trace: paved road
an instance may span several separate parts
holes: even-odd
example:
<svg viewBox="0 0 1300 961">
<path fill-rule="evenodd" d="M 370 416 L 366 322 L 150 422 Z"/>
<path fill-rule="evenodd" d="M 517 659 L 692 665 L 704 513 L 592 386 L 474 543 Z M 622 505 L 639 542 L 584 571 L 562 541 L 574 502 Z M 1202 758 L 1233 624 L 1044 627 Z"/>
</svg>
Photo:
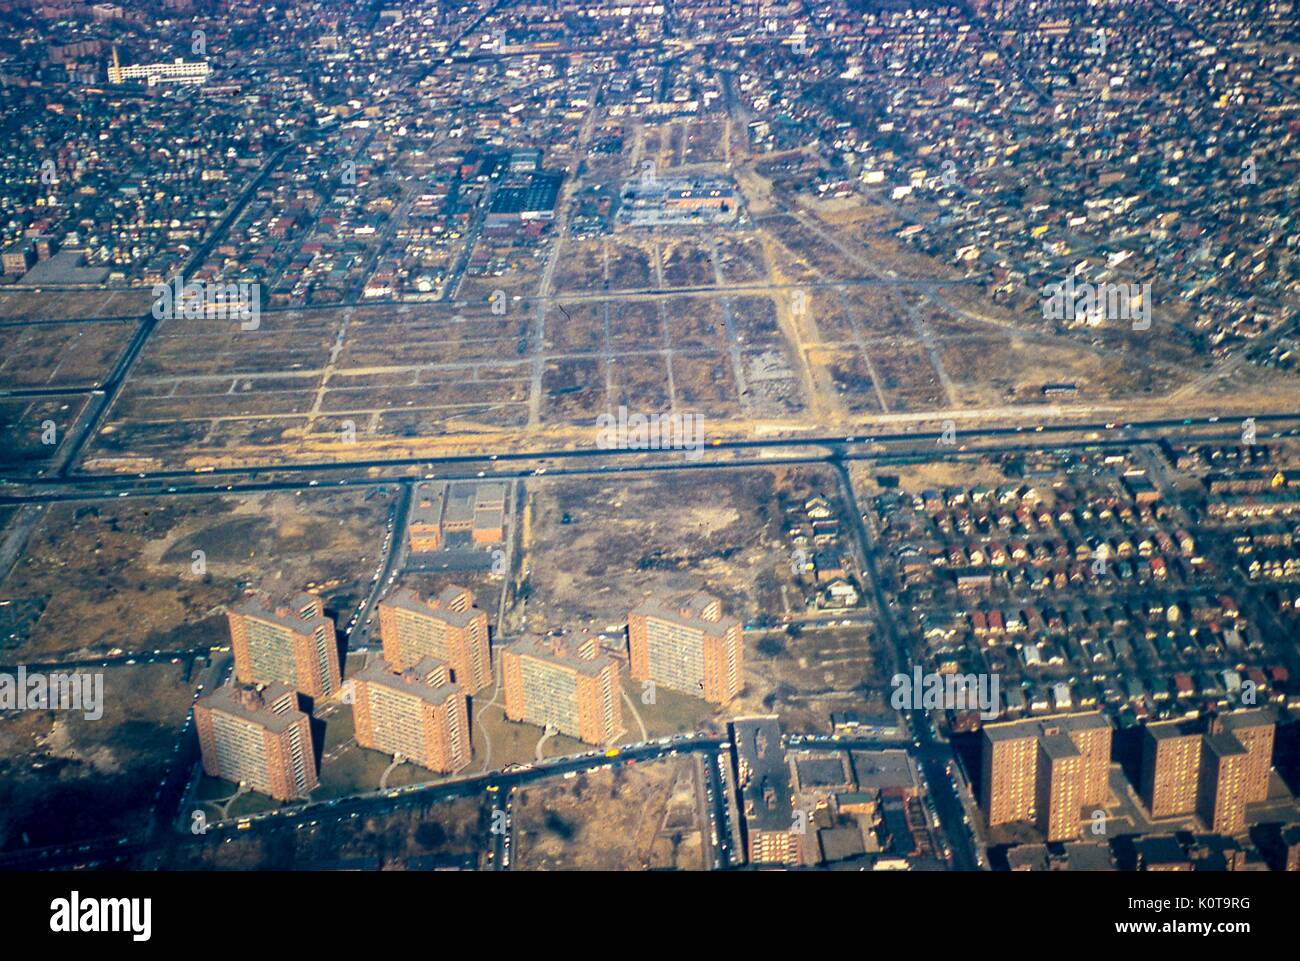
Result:
<svg viewBox="0 0 1300 961">
<path fill-rule="evenodd" d="M 373 581 L 371 591 L 357 612 L 359 622 L 355 628 L 347 632 L 348 647 L 364 645 L 370 640 L 377 606 L 380 599 L 386 592 L 395 571 L 399 569 L 407 551 L 406 531 L 413 495 L 414 483 L 408 482 L 400 485 L 400 492 L 392 514 L 392 527 L 388 537 L 386 553 L 381 557 L 377 570 L 378 577 Z"/>
<path fill-rule="evenodd" d="M 952 865 L 959 870 L 978 870 L 976 843 L 964 821 L 965 811 L 955 785 L 947 773 L 947 764 L 954 760 L 950 747 L 936 738 L 928 712 L 922 709 L 910 709 L 904 712 L 913 738 L 913 753 L 928 784 L 928 792 L 952 850 Z M 906 633 L 899 629 L 890 601 L 885 595 L 876 561 L 877 551 L 864 522 L 845 463 L 838 459 L 834 465 L 839 478 L 845 510 L 853 526 L 868 573 L 880 623 L 894 648 L 895 670 L 910 673 L 913 661 Z"/>
<path fill-rule="evenodd" d="M 444 481 L 475 480 L 484 477 L 499 480 L 524 479 L 539 474 L 538 468 L 432 473 L 437 465 L 492 465 L 481 455 L 453 455 L 434 459 L 399 458 L 361 462 L 297 464 L 274 468 L 230 468 L 203 474 L 170 472 L 67 478 L 34 478 L 20 482 L 0 478 L 0 505 L 14 505 L 105 500 L 114 497 L 162 497 L 305 490 L 322 484 L 313 475 L 332 473 L 344 476 L 327 484 L 343 487 L 378 487 L 409 480 L 411 469 L 429 470 L 424 476 Z M 607 463 L 569 468 L 545 468 L 550 476 L 588 477 L 606 473 L 650 473 L 670 471 L 743 469 L 829 462 L 833 458 L 874 461 L 884 468 L 890 464 L 931 458 L 952 448 L 937 449 L 938 432 L 907 434 L 820 437 L 799 439 L 721 442 L 708 448 L 710 452 L 806 450 L 792 455 L 695 461 L 683 458 L 680 451 L 625 451 L 594 448 L 492 455 L 497 463 L 606 458 Z M 1018 427 L 966 431 L 956 451 L 991 455 L 1042 449 L 1093 449 L 1177 440 L 1183 427 L 1206 427 L 1218 418 L 1135 422 L 1112 430 L 1101 424 L 1047 427 L 1030 432 Z M 1300 427 L 1280 428 L 1283 423 L 1300 420 L 1300 414 L 1259 415 L 1261 444 L 1270 438 L 1262 424 L 1272 422 L 1277 434 L 1300 435 Z M 1234 443 L 1241 439 L 1236 420 L 1228 420 L 1225 432 L 1194 435 L 1197 441 Z M 218 477 L 234 481 L 261 475 L 284 476 L 284 480 L 251 480 L 227 483 L 200 482 L 198 478 Z M 1019 437 L 1022 443 L 976 446 L 976 439 Z M 1056 440 L 1065 432 L 1098 435 L 1096 439 Z M 157 481 L 187 478 L 191 483 L 164 487 Z M 407 472 L 380 476 L 374 472 L 386 467 Z M 907 446 L 882 451 L 877 448 L 897 444 Z"/>
<path fill-rule="evenodd" d="M 133 480 L 158 481 L 311 474 L 329 472 L 348 472 L 354 476 L 378 468 L 426 468 L 431 471 L 440 466 L 580 459 L 603 457 L 612 460 L 634 458 L 668 460 L 691 466 L 680 451 L 657 451 L 603 449 L 595 447 L 571 447 L 547 450 L 484 452 L 423 458 L 407 457 L 292 463 L 251 467 L 222 467 L 200 472 L 189 470 L 165 470 L 126 474 L 82 474 L 54 477 L 0 477 L 0 489 L 19 483 L 39 488 L 73 485 L 108 485 L 118 491 Z M 1022 437 L 1028 439 L 1089 432 L 1116 441 L 1137 441 L 1139 432 L 1149 432 L 1148 442 L 1169 439 L 1182 428 L 1203 428 L 1218 424 L 1232 429 L 1228 436 L 1240 438 L 1239 420 L 1235 417 L 1206 416 L 1122 421 L 1024 425 L 1007 427 L 960 427 L 957 440 L 964 445 L 996 438 Z M 944 435 L 944 431 L 909 431 L 826 435 L 804 435 L 781 438 L 715 441 L 706 447 L 709 452 L 818 447 L 868 446 L 910 442 L 930 452 Z M 1300 421 L 1300 412 L 1254 414 L 1261 443 L 1270 435 L 1262 426 L 1271 423 L 1280 434 L 1282 425 Z M 12 499 L 0 497 L 0 503 L 31 502 L 41 498 Z M 220 485 L 211 485 L 214 491 L 225 489 Z M 1044 442 L 1034 446 L 1052 446 Z"/>
</svg>

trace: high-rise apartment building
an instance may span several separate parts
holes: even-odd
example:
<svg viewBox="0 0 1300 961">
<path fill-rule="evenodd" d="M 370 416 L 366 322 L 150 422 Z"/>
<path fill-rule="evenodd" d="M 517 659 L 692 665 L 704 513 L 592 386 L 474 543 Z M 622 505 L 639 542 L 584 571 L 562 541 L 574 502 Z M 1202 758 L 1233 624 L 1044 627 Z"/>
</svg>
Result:
<svg viewBox="0 0 1300 961">
<path fill-rule="evenodd" d="M 507 719 L 543 726 L 552 725 L 560 732 L 591 744 L 607 744 L 623 733 L 621 710 L 622 692 L 619 663 L 612 656 L 600 652 L 599 640 L 589 634 L 561 637 L 527 635 L 504 647 L 501 653 Z"/>
<path fill-rule="evenodd" d="M 649 598 L 629 613 L 628 626 L 631 677 L 639 681 L 652 681 L 670 689 L 720 704 L 732 700 L 744 686 L 742 627 L 739 619 L 723 617 L 720 599 L 703 591 L 676 598 Z"/>
<path fill-rule="evenodd" d="M 1033 822 L 1049 841 L 1066 840 L 1079 837 L 1086 811 L 1100 809 L 1108 798 L 1108 779 L 1112 730 L 1106 718 L 1098 712 L 1091 712 L 984 725 L 981 803 L 990 827 L 1006 823 Z"/>
<path fill-rule="evenodd" d="M 1048 840 L 1075 838 L 1080 835 L 1083 789 L 1084 755 L 1072 739 L 1064 731 L 1055 730 L 1043 734 L 1037 741 L 1038 748 L 1035 809 L 1036 820 Z"/>
<path fill-rule="evenodd" d="M 451 670 L 445 662 L 427 656 L 411 668 L 397 672 L 382 658 L 376 658 L 354 678 L 353 709 L 357 742 L 363 747 L 402 757 L 435 772 L 450 773 L 460 770 L 470 763 L 471 751 L 467 698 L 451 680 Z"/>
<path fill-rule="evenodd" d="M 1239 740 L 1226 731 L 1216 730 L 1204 735 L 1196 813 L 1213 833 L 1229 835 L 1245 831 L 1246 771 L 1249 753 Z"/>
<path fill-rule="evenodd" d="M 1274 715 L 1266 709 L 1252 709 L 1200 719 L 1157 722 L 1147 725 L 1144 742 L 1141 795 L 1153 819 L 1196 813 L 1214 833 L 1235 834 L 1245 830 L 1245 805 L 1267 799 L 1272 759 L 1275 725 Z"/>
<path fill-rule="evenodd" d="M 282 802 L 304 796 L 317 786 L 317 776 L 309 716 L 298 709 L 298 694 L 286 684 L 273 683 L 261 689 L 223 686 L 199 699 L 195 705 L 194 714 L 205 774 L 225 780 L 245 783 L 255 790 Z"/>
<path fill-rule="evenodd" d="M 255 594 L 231 606 L 227 613 L 237 680 L 246 684 L 283 683 L 313 698 L 329 697 L 339 689 L 341 678 L 338 646 L 334 622 L 325 615 L 321 598 L 303 593 L 285 603 L 278 603 L 263 594 Z"/>
<path fill-rule="evenodd" d="M 1152 818 L 1163 818 L 1191 813 L 1196 808 L 1201 764 L 1203 734 L 1199 726 L 1179 720 L 1148 723 L 1144 737 L 1140 795 Z"/>
<path fill-rule="evenodd" d="M 1275 714 L 1267 709 L 1252 709 L 1217 715 L 1210 722 L 1211 730 L 1222 730 L 1236 738 L 1247 751 L 1248 758 L 1244 765 L 1243 776 L 1245 780 L 1244 798 L 1246 803 L 1257 803 L 1267 799 L 1271 772 L 1276 726 Z"/>
<path fill-rule="evenodd" d="M 405 670 L 428 656 L 446 662 L 454 673 L 452 679 L 466 695 L 472 696 L 492 683 L 487 614 L 476 608 L 473 594 L 465 587 L 449 586 L 433 598 L 423 599 L 413 590 L 401 588 L 379 603 L 380 632 L 385 660 L 396 670 Z"/>
</svg>

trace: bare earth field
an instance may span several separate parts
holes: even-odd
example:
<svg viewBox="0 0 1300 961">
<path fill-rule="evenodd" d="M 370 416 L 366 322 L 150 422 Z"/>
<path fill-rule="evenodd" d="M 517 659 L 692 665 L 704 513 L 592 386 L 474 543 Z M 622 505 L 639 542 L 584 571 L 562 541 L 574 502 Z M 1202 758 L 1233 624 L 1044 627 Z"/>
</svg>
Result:
<svg viewBox="0 0 1300 961">
<path fill-rule="evenodd" d="M 877 662 L 873 653 L 882 643 L 869 628 L 857 626 L 822 629 L 803 628 L 793 637 L 781 631 L 746 637 L 746 664 L 747 686 L 740 699 L 728 707 L 735 716 L 757 713 L 779 713 L 786 732 L 827 734 L 832 712 L 859 709 L 867 692 L 878 692 L 887 688 L 889 671 Z"/>
<path fill-rule="evenodd" d="M 589 480 L 533 480 L 528 485 L 527 525 L 521 568 L 530 569 L 526 603 L 516 602 L 506 615 L 506 633 L 513 633 L 526 614 L 528 629 L 602 629 L 624 623 L 627 611 L 652 593 L 705 587 L 722 597 L 726 612 L 749 621 L 761 611 L 781 610 L 780 585 L 792 581 L 787 549 L 782 542 L 782 513 L 777 501 L 778 491 L 804 488 L 819 472 L 778 469 L 769 471 L 739 470 L 705 476 L 694 471 L 630 480 L 611 478 L 595 485 Z"/>
<path fill-rule="evenodd" d="M 0 469 L 20 468 L 28 473 L 44 471 L 57 462 L 68 434 L 85 406 L 85 396 L 67 395 L 50 397 L 26 398 L 0 398 Z"/>
<path fill-rule="evenodd" d="M 946 278 L 953 271 L 883 241 L 863 242 L 857 231 L 889 228 L 864 199 L 756 216 L 752 225 L 712 236 L 638 231 L 613 237 L 565 240 L 557 256 L 548 303 L 534 303 L 538 263 L 530 261 L 525 273 L 478 279 L 456 302 L 265 312 L 257 330 L 243 331 L 236 322 L 167 321 L 154 332 L 85 456 L 87 470 L 123 470 L 339 459 L 554 447 L 559 437 L 584 445 L 595 415 L 622 405 L 641 412 L 693 411 L 708 417 L 720 436 L 751 436 L 755 430 L 794 433 L 831 426 L 849 432 L 885 417 L 968 411 L 987 419 L 1014 417 L 1017 409 L 1041 402 L 1043 384 L 1073 383 L 1079 391 L 1061 410 L 1087 417 L 1098 405 L 1151 407 L 1201 374 L 1206 363 L 1166 330 L 1053 329 L 1034 302 L 995 306 L 978 286 L 932 290 L 894 286 L 887 269 L 899 277 Z M 92 384 L 108 366 L 132 328 L 128 323 L 14 327 L 0 336 L 36 363 L 0 365 L 0 386 Z M 36 461 L 29 434 L 50 411 L 9 403 L 0 410 L 0 432 L 14 438 L 10 459 Z M 647 131 L 646 150 L 681 157 L 694 134 Z M 505 315 L 492 314 L 486 299 L 495 288 L 507 292 Z M 728 284 L 781 285 L 737 291 Z"/>
<path fill-rule="evenodd" d="M 709 844 L 698 797 L 702 790 L 693 758 L 681 756 L 656 762 L 584 772 L 571 780 L 552 780 L 520 790 L 516 796 L 513 817 L 517 867 L 522 870 L 705 869 L 703 846 Z"/>
<path fill-rule="evenodd" d="M 151 287 L 105 290 L 77 290 L 55 291 L 15 290 L 0 292 L 0 322 L 14 320 L 73 320 L 89 318 L 138 318 L 150 309 L 152 298 Z"/>
<path fill-rule="evenodd" d="M 27 636 L 9 644 L 5 660 L 35 661 L 104 652 L 117 646 L 127 651 L 188 649 L 226 641 L 222 606 L 239 598 L 247 587 L 289 593 L 309 588 L 323 594 L 329 609 L 356 603 L 369 583 L 392 499 L 389 489 L 370 492 L 315 492 L 216 497 L 118 500 L 47 508 L 23 555 L 0 587 L 2 599 L 44 599 L 46 608 Z M 207 568 L 199 574 L 195 565 L 201 560 Z"/>
<path fill-rule="evenodd" d="M 99 669 L 103 675 L 103 716 L 95 721 L 76 711 L 17 711 L 0 718 L 0 850 L 140 833 L 147 827 L 153 795 L 168 765 L 192 701 L 192 687 L 182 683 L 182 666 L 163 663 Z"/>
<path fill-rule="evenodd" d="M 116 323 L 59 323 L 0 326 L 0 383 L 9 388 L 95 386 L 109 371 L 113 363 L 136 329 L 135 322 Z"/>
</svg>

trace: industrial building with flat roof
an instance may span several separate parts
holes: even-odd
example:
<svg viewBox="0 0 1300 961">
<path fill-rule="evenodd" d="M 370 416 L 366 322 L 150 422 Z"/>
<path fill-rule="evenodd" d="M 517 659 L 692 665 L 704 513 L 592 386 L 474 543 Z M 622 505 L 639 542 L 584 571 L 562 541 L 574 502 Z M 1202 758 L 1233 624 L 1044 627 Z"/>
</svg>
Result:
<svg viewBox="0 0 1300 961">
<path fill-rule="evenodd" d="M 803 862 L 803 844 L 807 831 L 807 817 L 796 819 L 790 772 L 781 738 L 779 717 L 773 715 L 735 719 L 730 726 L 736 782 L 749 863 L 756 865 L 797 865 Z"/>
<path fill-rule="evenodd" d="M 532 220 L 549 220 L 553 217 L 564 175 L 554 171 L 537 170 L 524 173 L 509 174 L 496 189 L 486 216 L 485 225 L 488 229 L 520 224 Z"/>
<path fill-rule="evenodd" d="M 499 482 L 446 484 L 424 482 L 417 485 L 408 528 L 410 548 L 415 553 L 434 552 L 461 542 L 475 545 L 500 543 L 504 538 L 504 531 L 508 485 Z"/>
</svg>

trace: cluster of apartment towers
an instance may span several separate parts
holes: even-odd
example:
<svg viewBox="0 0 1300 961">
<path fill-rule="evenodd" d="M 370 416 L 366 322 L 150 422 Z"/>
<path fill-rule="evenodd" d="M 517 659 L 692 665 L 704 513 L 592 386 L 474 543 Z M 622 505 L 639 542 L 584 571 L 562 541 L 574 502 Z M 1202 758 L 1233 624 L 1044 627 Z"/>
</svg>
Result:
<svg viewBox="0 0 1300 961">
<path fill-rule="evenodd" d="M 1033 823 L 1049 842 L 1078 839 L 1089 822 L 1097 823 L 1110 798 L 1111 723 L 1099 711 L 984 725 L 980 802 L 990 826 L 1014 823 Z M 1246 805 L 1267 800 L 1277 718 L 1268 708 L 1259 708 L 1193 719 L 1178 719 L 1148 724 L 1144 730 L 1140 794 L 1152 820 L 1196 814 L 1214 834 L 1233 835 L 1246 831 Z"/>
<path fill-rule="evenodd" d="M 465 587 L 451 586 L 427 599 L 405 587 L 378 603 L 382 652 L 343 684 L 335 626 L 317 595 L 303 594 L 278 604 L 265 594 L 251 595 L 227 609 L 236 683 L 216 689 L 195 703 L 195 720 L 206 774 L 241 783 L 281 801 L 304 796 L 318 785 L 310 712 L 317 703 L 336 698 L 352 706 L 357 743 L 440 773 L 454 773 L 468 766 L 472 757 L 469 699 L 493 684 L 493 652 L 486 616 Z M 622 735 L 622 661 L 588 633 L 526 635 L 498 647 L 507 719 L 548 728 L 590 744 L 605 745 Z M 741 622 L 723 615 L 721 601 L 704 591 L 680 596 L 648 598 L 628 614 L 628 650 L 631 678 L 722 704 L 737 696 L 744 683 Z"/>
</svg>

